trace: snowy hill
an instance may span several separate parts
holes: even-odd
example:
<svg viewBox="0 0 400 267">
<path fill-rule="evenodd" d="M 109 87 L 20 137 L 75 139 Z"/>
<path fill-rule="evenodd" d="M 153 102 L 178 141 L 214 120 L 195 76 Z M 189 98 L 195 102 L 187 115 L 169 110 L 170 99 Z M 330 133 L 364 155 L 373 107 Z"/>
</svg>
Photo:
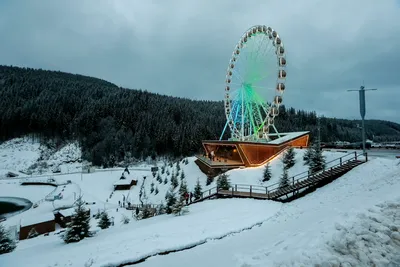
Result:
<svg viewBox="0 0 400 267">
<path fill-rule="evenodd" d="M 81 170 L 81 150 L 77 142 L 68 143 L 58 148 L 51 144 L 42 144 L 27 137 L 23 138 L 16 138 L 0 144 L 0 178 L 4 177 L 9 171 L 19 174 L 19 177 L 30 175 L 59 173 L 57 172 L 66 173 L 76 172 Z"/>
<path fill-rule="evenodd" d="M 294 202 L 283 204 L 270 201 L 262 201 L 242 199 L 210 200 L 190 206 L 190 214 L 183 216 L 163 215 L 140 221 L 133 221 L 126 225 L 120 225 L 118 216 L 125 211 L 108 206 L 109 212 L 115 219 L 116 225 L 76 244 L 64 244 L 58 235 L 40 236 L 36 238 L 19 242 L 16 251 L 0 256 L 0 262 L 8 266 L 114 266 L 151 257 L 138 265 L 146 266 L 311 266 L 315 264 L 342 263 L 346 266 L 382 266 L 391 261 L 396 267 L 396 253 L 400 248 L 400 219 L 398 215 L 400 182 L 400 167 L 395 160 L 382 159 L 376 158 L 354 169 L 337 180 Z M 111 189 L 113 181 L 119 178 L 121 171 L 86 174 L 81 182 L 78 174 L 72 174 L 67 177 L 73 179 L 87 197 L 104 199 Z M 241 173 L 242 177 L 258 179 L 255 169 L 231 171 L 231 179 L 239 179 L 237 173 Z M 195 168 L 191 159 L 188 165 L 181 165 L 187 175 L 188 182 L 197 180 L 198 172 L 191 176 L 190 168 Z M 183 249 L 192 248 L 182 252 L 156 256 L 158 253 Z M 139 173 L 131 171 L 133 176 L 146 175 L 146 172 Z M 117 200 L 112 198 L 108 205 Z"/>
</svg>

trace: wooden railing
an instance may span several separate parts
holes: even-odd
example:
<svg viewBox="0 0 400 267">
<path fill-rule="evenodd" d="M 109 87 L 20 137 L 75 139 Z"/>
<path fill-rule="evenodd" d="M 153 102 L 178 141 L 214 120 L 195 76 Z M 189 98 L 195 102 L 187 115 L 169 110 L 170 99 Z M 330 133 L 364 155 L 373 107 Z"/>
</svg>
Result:
<svg viewBox="0 0 400 267">
<path fill-rule="evenodd" d="M 194 202 L 202 201 L 202 200 L 216 196 L 222 192 L 226 195 L 230 192 L 232 196 L 236 195 L 241 192 L 243 193 L 247 193 L 249 197 L 259 197 L 263 194 L 265 199 L 270 199 L 270 194 L 286 188 L 281 186 L 280 182 L 265 186 L 259 185 L 237 184 L 233 184 L 228 188 L 224 188 L 212 187 L 207 190 L 203 191 L 200 199 L 193 201 Z M 332 174 L 342 166 L 348 166 L 349 169 L 352 168 L 351 163 L 360 160 L 360 156 L 365 156 L 365 161 L 369 160 L 368 159 L 367 154 L 357 154 L 357 152 L 353 152 L 325 163 L 325 168 L 322 170 L 317 170 L 316 168 L 305 171 L 295 175 L 289 178 L 289 183 L 286 187 L 294 186 L 298 183 L 317 176 L 322 174 L 331 172 Z"/>
<path fill-rule="evenodd" d="M 320 174 L 327 171 L 331 171 L 332 169 L 343 165 L 348 163 L 352 161 L 359 160 L 362 155 L 363 157 L 362 153 L 357 154 L 357 152 L 351 152 L 339 158 L 330 161 L 325 163 L 325 168 L 322 170 L 318 170 L 318 168 L 310 169 L 308 170 L 295 175 L 289 178 L 290 184 L 289 182 L 289 186 L 310 178 L 312 177 Z M 270 193 L 279 189 L 283 189 L 280 186 L 280 182 L 273 184 L 266 187 L 266 191 Z M 365 155 L 366 161 L 367 159 L 367 155 Z"/>
</svg>

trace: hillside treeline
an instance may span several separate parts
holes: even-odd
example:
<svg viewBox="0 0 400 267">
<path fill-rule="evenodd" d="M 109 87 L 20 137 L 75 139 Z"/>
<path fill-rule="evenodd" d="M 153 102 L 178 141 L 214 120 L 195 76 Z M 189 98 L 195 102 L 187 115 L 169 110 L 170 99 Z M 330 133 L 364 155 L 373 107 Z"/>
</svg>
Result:
<svg viewBox="0 0 400 267">
<path fill-rule="evenodd" d="M 225 124 L 225 119 L 222 101 L 197 101 L 151 93 L 141 90 L 124 89 L 100 79 L 67 73 L 5 66 L 0 66 L 0 140 L 6 140 L 28 134 L 39 139 L 75 140 L 79 140 L 83 150 L 83 157 L 97 165 L 111 166 L 127 158 L 140 158 L 162 155 L 180 156 L 193 155 L 201 149 L 201 140 L 218 138 Z M 315 112 L 298 111 L 282 106 L 276 125 L 280 131 L 311 130 L 313 137 L 316 133 L 317 118 Z M 348 141 L 359 141 L 360 131 L 357 127 L 357 121 L 321 118 L 321 135 L 323 141 L 343 140 Z M 400 131 L 400 124 L 382 121 L 367 121 L 367 134 L 370 139 L 373 135 L 376 141 L 398 139 Z"/>
</svg>

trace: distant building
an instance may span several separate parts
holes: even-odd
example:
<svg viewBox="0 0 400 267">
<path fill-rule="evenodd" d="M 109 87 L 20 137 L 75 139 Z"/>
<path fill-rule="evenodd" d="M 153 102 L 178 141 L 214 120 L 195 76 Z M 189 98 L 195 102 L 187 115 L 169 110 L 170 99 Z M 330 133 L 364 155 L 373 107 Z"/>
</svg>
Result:
<svg viewBox="0 0 400 267">
<path fill-rule="evenodd" d="M 137 185 L 137 180 L 125 179 L 120 179 L 114 183 L 114 190 L 130 190 L 131 186 L 136 185 Z"/>
<path fill-rule="evenodd" d="M 130 190 L 131 186 L 136 185 L 137 185 L 137 180 L 136 180 L 129 178 L 130 174 L 130 173 L 127 167 L 125 169 L 118 180 L 114 183 L 114 190 Z"/>
<path fill-rule="evenodd" d="M 57 223 L 62 227 L 65 228 L 69 222 L 71 222 L 73 214 L 75 213 L 75 208 L 69 208 L 67 209 L 59 210 L 54 213 L 55 221 Z M 87 212 L 90 216 L 90 209 L 87 209 Z"/>
</svg>

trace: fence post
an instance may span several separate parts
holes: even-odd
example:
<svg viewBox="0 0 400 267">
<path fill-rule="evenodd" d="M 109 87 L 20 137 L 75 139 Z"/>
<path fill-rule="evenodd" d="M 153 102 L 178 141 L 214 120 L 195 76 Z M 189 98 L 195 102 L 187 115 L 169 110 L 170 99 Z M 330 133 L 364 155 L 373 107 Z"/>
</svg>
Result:
<svg viewBox="0 0 400 267">
<path fill-rule="evenodd" d="M 232 185 L 232 188 L 231 193 L 233 197 L 234 194 L 234 187 Z"/>
<path fill-rule="evenodd" d="M 267 196 L 268 194 L 268 187 L 265 187 L 266 191 Z"/>
<path fill-rule="evenodd" d="M 365 160 L 367 163 L 368 159 L 368 153 L 366 151 L 365 156 Z"/>
<path fill-rule="evenodd" d="M 252 196 L 252 185 L 250 185 L 250 196 Z"/>
<path fill-rule="evenodd" d="M 235 184 L 235 191 L 237 191 L 237 184 Z"/>
<path fill-rule="evenodd" d="M 292 178 L 293 187 L 295 183 L 294 180 L 294 175 Z"/>
<path fill-rule="evenodd" d="M 342 166 L 342 157 L 340 157 L 340 166 Z"/>
<path fill-rule="evenodd" d="M 355 160 L 357 160 L 357 152 L 355 150 L 354 154 L 355 152 Z"/>
</svg>

